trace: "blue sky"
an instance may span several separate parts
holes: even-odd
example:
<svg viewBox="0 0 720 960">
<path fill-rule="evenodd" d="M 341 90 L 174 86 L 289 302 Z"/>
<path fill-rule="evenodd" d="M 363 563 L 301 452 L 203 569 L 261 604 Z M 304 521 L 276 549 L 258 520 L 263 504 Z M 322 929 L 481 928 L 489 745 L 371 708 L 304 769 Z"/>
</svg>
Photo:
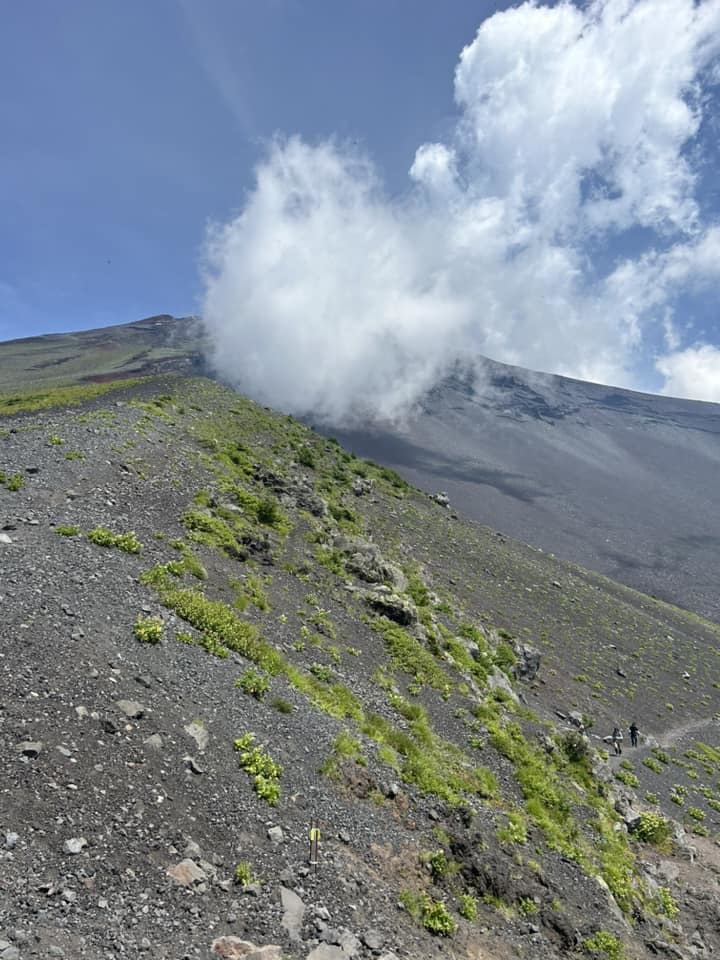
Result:
<svg viewBox="0 0 720 960">
<path fill-rule="evenodd" d="M 485 4 L 459 3 L 450 16 L 433 2 L 408 4 L 378 0 L 339 4 L 333 0 L 312 3 L 248 2 L 241 0 L 122 0 L 36 0 L 26 4 L 4 3 L 0 48 L 0 210 L 0 334 L 3 338 L 125 322 L 158 312 L 185 314 L 197 310 L 201 287 L 197 265 L 207 219 L 224 217 L 241 205 L 266 141 L 279 131 L 317 138 L 334 134 L 361 140 L 381 162 L 391 187 L 400 188 L 418 143 L 440 130 L 453 110 L 452 73 L 459 50 L 476 29 Z"/>
<path fill-rule="evenodd" d="M 626 0 L 541 6 L 422 0 L 269 0 L 260 4 L 236 0 L 37 0 L 30 4 L 4 3 L 0 48 L 0 339 L 119 323 L 158 313 L 204 313 L 227 374 L 284 408 L 343 418 L 374 397 L 371 413 L 392 416 L 404 409 L 456 358 L 478 352 L 536 369 L 720 401 L 720 172 L 718 107 L 720 0 Z"/>
</svg>

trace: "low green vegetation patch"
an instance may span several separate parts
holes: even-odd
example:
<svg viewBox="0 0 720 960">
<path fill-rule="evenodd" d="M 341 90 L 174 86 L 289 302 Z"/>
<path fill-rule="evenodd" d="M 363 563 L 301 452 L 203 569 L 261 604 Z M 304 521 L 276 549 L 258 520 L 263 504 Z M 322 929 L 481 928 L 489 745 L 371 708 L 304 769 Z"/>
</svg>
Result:
<svg viewBox="0 0 720 960">
<path fill-rule="evenodd" d="M 284 663 L 282 656 L 273 646 L 262 639 L 255 625 L 240 620 L 226 603 L 207 599 L 201 591 L 190 588 L 176 587 L 166 582 L 159 587 L 160 599 L 164 604 L 197 629 L 211 646 L 215 644 L 238 653 L 254 662 L 272 676 L 283 671 Z"/>
<path fill-rule="evenodd" d="M 377 618 L 373 621 L 372 629 L 381 635 L 392 658 L 394 666 L 413 677 L 418 684 L 430 686 L 444 693 L 450 693 L 452 689 L 452 682 L 447 674 L 429 651 L 420 642 L 401 626 L 384 618 Z"/>
<path fill-rule="evenodd" d="M 590 937 L 583 940 L 582 945 L 585 951 L 592 956 L 604 960 L 625 960 L 626 953 L 622 944 L 613 934 L 603 930 L 599 930 Z"/>
<path fill-rule="evenodd" d="M 262 700 L 270 688 L 270 682 L 267 676 L 261 672 L 251 667 L 246 670 L 236 681 L 236 686 L 244 692 L 258 700 Z"/>
<path fill-rule="evenodd" d="M 641 841 L 663 847 L 668 845 L 672 832 L 670 823 L 665 817 L 658 813 L 651 811 L 645 811 L 640 814 L 638 822 L 633 831 L 634 836 Z"/>
<path fill-rule="evenodd" d="M 242 612 L 251 604 L 261 611 L 266 612 L 270 610 L 270 603 L 262 578 L 255 574 L 248 574 L 244 580 L 232 579 L 230 585 L 235 591 L 235 608 Z"/>
<path fill-rule="evenodd" d="M 255 735 L 249 732 L 234 741 L 234 747 L 240 754 L 240 765 L 253 779 L 256 793 L 271 806 L 276 806 L 280 798 L 280 780 L 282 768 L 262 747 L 254 745 Z"/>
<path fill-rule="evenodd" d="M 241 887 L 247 887 L 255 882 L 251 865 L 248 861 L 242 861 L 237 864 L 235 869 L 233 878 L 235 883 Z"/>
<path fill-rule="evenodd" d="M 7 476 L 4 472 L 0 471 L 0 484 L 4 484 L 7 490 L 11 492 L 18 492 L 25 486 L 25 479 L 23 475 L 19 473 L 15 473 L 9 476 Z"/>
<path fill-rule="evenodd" d="M 158 616 L 152 616 L 144 617 L 139 615 L 134 625 L 133 631 L 136 638 L 140 641 L 145 643 L 156 644 L 161 640 L 164 626 L 162 618 Z"/>
<path fill-rule="evenodd" d="M 360 721 L 363 717 L 362 704 L 349 688 L 338 682 L 334 683 L 324 681 L 311 674 L 307 674 L 288 664 L 285 668 L 285 672 L 291 685 L 305 695 L 314 706 L 337 719 L 351 718 Z"/>
<path fill-rule="evenodd" d="M 450 936 L 457 928 L 457 923 L 449 912 L 443 901 L 432 899 L 426 892 L 418 893 L 404 889 L 400 894 L 400 901 L 410 915 L 432 934 L 443 936 Z"/>
<path fill-rule="evenodd" d="M 34 411 L 59 406 L 78 404 L 116 390 L 131 387 L 141 382 L 143 378 L 129 378 L 110 382 L 58 387 L 39 391 L 33 391 L 11 394 L 5 393 L 0 395 L 0 416 L 11 414 L 22 411 Z"/>
<path fill-rule="evenodd" d="M 104 527 L 100 526 L 86 533 L 87 539 L 94 544 L 108 548 L 114 547 L 128 553 L 136 554 L 141 552 L 142 545 L 133 531 L 125 533 L 117 534 Z"/>
<path fill-rule="evenodd" d="M 206 546 L 237 554 L 242 552 L 238 541 L 238 537 L 242 531 L 243 525 L 241 520 L 233 518 L 233 529 L 226 520 L 200 509 L 186 510 L 182 518 L 182 522 L 187 531 L 190 539 Z"/>
<path fill-rule="evenodd" d="M 60 536 L 67 537 L 71 537 L 79 535 L 82 531 L 77 526 L 71 525 L 59 525 L 55 527 L 55 533 Z"/>
<path fill-rule="evenodd" d="M 332 752 L 326 759 L 320 769 L 322 774 L 332 780 L 337 780 L 340 776 L 339 764 L 346 760 L 352 761 L 362 766 L 366 766 L 367 762 L 364 755 L 361 743 L 346 730 L 337 735 Z"/>
<path fill-rule="evenodd" d="M 468 794 L 488 801 L 499 796 L 498 783 L 492 771 L 482 766 L 470 764 L 462 751 L 453 744 L 438 737 L 432 729 L 427 714 L 420 705 L 408 702 L 394 693 L 391 697 L 391 704 L 407 723 L 407 730 L 400 729 L 378 714 L 367 714 L 361 725 L 362 732 L 383 747 L 390 748 L 398 757 L 396 765 L 404 782 L 412 784 L 422 792 L 438 796 L 454 807 L 460 805 Z"/>
</svg>

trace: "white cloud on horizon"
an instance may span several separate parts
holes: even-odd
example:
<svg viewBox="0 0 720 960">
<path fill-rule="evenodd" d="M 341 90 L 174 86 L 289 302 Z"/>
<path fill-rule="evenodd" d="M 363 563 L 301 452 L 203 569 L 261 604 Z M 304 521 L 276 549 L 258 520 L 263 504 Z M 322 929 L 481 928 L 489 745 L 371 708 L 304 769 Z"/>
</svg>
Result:
<svg viewBox="0 0 720 960">
<path fill-rule="evenodd" d="M 667 354 L 657 361 L 657 367 L 665 379 L 663 393 L 670 396 L 717 402 L 720 397 L 720 348 L 707 344 L 703 344 Z"/>
<path fill-rule="evenodd" d="M 637 369 L 664 334 L 667 352 L 655 365 L 668 384 L 682 384 L 689 365 L 712 365 L 702 343 L 687 344 L 672 302 L 687 288 L 720 280 L 720 229 L 705 221 L 695 195 L 695 174 L 689 150 L 702 120 L 702 74 L 712 69 L 720 48 L 720 0 L 604 0 L 581 9 L 568 2 L 549 8 L 526 3 L 488 18 L 461 54 L 454 81 L 460 116 L 451 142 L 420 145 L 410 170 L 406 195 L 389 199 L 371 162 L 355 148 L 331 141 L 311 146 L 297 137 L 275 140 L 258 169 L 256 183 L 238 216 L 209 233 L 203 315 L 215 342 L 214 362 L 222 374 L 250 394 L 293 413 L 311 413 L 334 423 L 401 416 L 458 358 L 480 353 L 510 363 L 591 380 L 640 387 Z M 603 273 L 591 251 L 609 248 L 630 228 L 642 228 L 651 239 L 642 250 Z"/>
</svg>

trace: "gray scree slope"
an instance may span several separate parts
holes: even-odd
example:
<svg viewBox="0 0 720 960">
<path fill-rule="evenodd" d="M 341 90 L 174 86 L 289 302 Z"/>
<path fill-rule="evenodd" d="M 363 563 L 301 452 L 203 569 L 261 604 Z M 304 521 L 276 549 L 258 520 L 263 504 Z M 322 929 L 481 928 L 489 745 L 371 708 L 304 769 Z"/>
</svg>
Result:
<svg viewBox="0 0 720 960">
<path fill-rule="evenodd" d="M 362 455 L 396 468 L 410 482 L 428 491 L 447 490 L 452 504 L 468 516 L 512 536 L 713 619 L 720 618 L 717 577 L 720 554 L 720 405 L 655 396 L 553 376 L 542 375 L 484 360 L 475 375 L 450 377 L 428 395 L 418 413 L 400 428 L 334 432 L 344 444 Z"/>
</svg>

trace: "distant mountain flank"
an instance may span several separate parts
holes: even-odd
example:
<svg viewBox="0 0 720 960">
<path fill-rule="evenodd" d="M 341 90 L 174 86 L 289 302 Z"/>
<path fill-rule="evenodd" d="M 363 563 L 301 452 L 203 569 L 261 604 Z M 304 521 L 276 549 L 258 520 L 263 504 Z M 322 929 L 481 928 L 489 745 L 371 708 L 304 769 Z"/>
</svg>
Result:
<svg viewBox="0 0 720 960">
<path fill-rule="evenodd" d="M 198 319 L 194 317 L 177 318 L 163 314 L 127 324 L 70 333 L 54 334 L 12 340 L 0 344 L 0 393 L 42 386 L 56 386 L 173 372 L 191 375 L 207 373 L 204 357 L 204 332 Z"/>
<path fill-rule="evenodd" d="M 720 405 L 657 396 L 531 372 L 482 359 L 475 378 L 451 377 L 428 394 L 417 414 L 400 428 L 334 432 L 339 439 L 361 456 L 370 457 L 396 469 L 410 482 L 428 491 L 446 491 L 453 506 L 466 515 L 523 541 L 716 620 L 720 615 L 715 573 L 720 557 Z"/>
<path fill-rule="evenodd" d="M 530 544 L 710 618 L 720 620 L 715 571 L 720 559 L 720 405 L 650 395 L 529 371 L 480 358 L 472 374 L 450 376 L 427 394 L 416 413 L 404 425 L 370 426 L 360 430 L 327 429 L 358 454 L 392 467 L 409 481 L 428 492 L 447 491 L 452 505 L 467 516 Z M 60 385 L 170 372 L 211 376 L 205 333 L 198 318 L 160 315 L 129 324 L 70 334 L 58 334 L 0 343 L 0 394 Z"/>
</svg>

